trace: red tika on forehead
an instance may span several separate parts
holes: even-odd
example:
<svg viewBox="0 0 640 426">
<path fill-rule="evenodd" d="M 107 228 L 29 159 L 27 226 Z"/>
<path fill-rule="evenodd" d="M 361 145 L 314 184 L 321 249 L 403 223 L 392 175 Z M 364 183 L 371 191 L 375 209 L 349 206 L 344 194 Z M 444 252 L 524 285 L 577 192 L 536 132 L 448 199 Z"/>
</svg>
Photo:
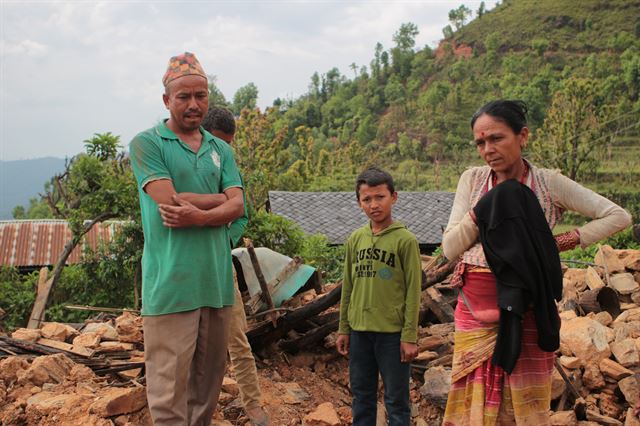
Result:
<svg viewBox="0 0 640 426">
<path fill-rule="evenodd" d="M 167 70 L 162 80 L 165 87 L 172 81 L 178 78 L 188 75 L 198 75 L 206 79 L 207 77 L 201 65 L 193 53 L 185 52 L 185 53 L 172 57 L 169 62 Z"/>
</svg>

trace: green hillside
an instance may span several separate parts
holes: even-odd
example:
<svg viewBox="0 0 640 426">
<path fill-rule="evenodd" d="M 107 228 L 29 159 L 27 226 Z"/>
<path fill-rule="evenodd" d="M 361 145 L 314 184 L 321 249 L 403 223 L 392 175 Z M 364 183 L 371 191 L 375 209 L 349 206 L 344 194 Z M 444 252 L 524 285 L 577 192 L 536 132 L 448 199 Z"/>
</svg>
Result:
<svg viewBox="0 0 640 426">
<path fill-rule="evenodd" d="M 541 38 L 550 41 L 549 51 L 575 52 L 580 53 L 610 50 L 616 36 L 624 32 L 631 36 L 636 30 L 640 16 L 640 0 L 584 0 L 578 1 L 570 0 L 548 1 L 522 0 L 518 1 L 507 1 L 482 17 L 471 22 L 455 35 L 456 40 L 482 49 L 486 38 L 490 33 L 498 34 L 503 50 L 530 50 L 532 41 Z"/>
<path fill-rule="evenodd" d="M 446 36 L 436 49 L 415 47 L 415 38 L 420 29 L 412 23 L 403 24 L 394 35 L 391 48 L 376 44 L 369 64 L 351 67 L 351 79 L 335 68 L 312 76 L 308 92 L 295 100 L 278 100 L 265 113 L 243 110 L 236 144 L 239 162 L 255 192 L 252 202 L 259 207 L 265 200 L 267 189 L 312 190 L 350 190 L 355 174 L 368 164 L 377 164 L 392 170 L 402 190 L 454 190 L 461 170 L 480 162 L 471 144 L 469 120 L 474 111 L 486 101 L 500 97 L 526 100 L 530 111 L 531 149 L 526 155 L 540 165 L 558 168 L 580 181 L 621 200 L 638 199 L 634 182 L 640 181 L 640 139 L 640 1 L 512 0 L 504 3 L 463 25 L 456 31 L 445 29 Z"/>
</svg>

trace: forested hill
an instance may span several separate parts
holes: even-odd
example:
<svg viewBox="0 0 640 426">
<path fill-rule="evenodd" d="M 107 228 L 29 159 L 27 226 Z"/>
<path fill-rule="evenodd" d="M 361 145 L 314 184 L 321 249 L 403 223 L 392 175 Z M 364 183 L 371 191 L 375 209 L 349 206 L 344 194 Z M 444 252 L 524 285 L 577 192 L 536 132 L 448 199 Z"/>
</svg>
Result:
<svg viewBox="0 0 640 426">
<path fill-rule="evenodd" d="M 265 112 L 255 108 L 258 89 L 252 82 L 239 89 L 229 104 L 211 79 L 210 104 L 228 105 L 240 116 L 234 145 L 238 162 L 245 179 L 249 204 L 257 210 L 266 204 L 268 190 L 315 191 L 352 190 L 355 175 L 372 163 L 392 171 L 399 190 L 455 190 L 459 175 L 467 166 L 481 163 L 471 143 L 470 115 L 486 101 L 498 98 L 522 99 L 529 105 L 531 136 L 526 156 L 539 165 L 561 169 L 567 175 L 616 200 L 640 219 L 640 61 L 640 0 L 508 0 L 488 12 L 482 3 L 473 11 L 461 6 L 450 11 L 450 24 L 443 29 L 443 39 L 436 48 L 416 45 L 415 40 L 421 28 L 406 22 L 393 35 L 393 46 L 383 46 L 372 39 L 372 56 L 368 64 L 352 64 L 349 70 L 333 69 L 311 75 L 308 92 L 295 99 L 277 100 Z M 36 218 L 43 203 L 35 201 L 23 216 Z"/>
<path fill-rule="evenodd" d="M 420 29 L 412 23 L 403 24 L 393 36 L 394 46 L 383 46 L 372 41 L 372 59 L 368 65 L 355 64 L 345 73 L 335 69 L 312 75 L 308 93 L 294 100 L 278 101 L 264 113 L 245 109 L 241 117 L 237 146 L 239 161 L 256 193 L 252 199 L 257 206 L 263 202 L 268 188 L 299 190 L 334 190 L 351 188 L 354 175 L 367 164 L 374 163 L 393 170 L 402 189 L 454 189 L 460 171 L 477 159 L 470 141 L 469 118 L 485 101 L 496 98 L 515 98 L 525 100 L 530 108 L 531 148 L 527 155 L 539 164 L 561 168 L 566 173 L 600 189 L 621 188 L 640 177 L 638 132 L 640 112 L 640 0 L 513 0 L 504 2 L 492 10 L 468 10 L 462 6 L 450 12 L 451 25 L 443 30 L 444 37 L 437 48 L 415 46 L 415 38 Z"/>
</svg>

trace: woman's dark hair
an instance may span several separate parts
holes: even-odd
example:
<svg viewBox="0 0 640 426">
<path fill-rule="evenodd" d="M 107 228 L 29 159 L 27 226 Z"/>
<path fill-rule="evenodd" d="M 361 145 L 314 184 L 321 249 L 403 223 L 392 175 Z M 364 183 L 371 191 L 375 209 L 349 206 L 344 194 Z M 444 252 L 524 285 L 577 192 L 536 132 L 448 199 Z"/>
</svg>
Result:
<svg viewBox="0 0 640 426">
<path fill-rule="evenodd" d="M 471 120 L 471 126 L 472 130 L 476 121 L 481 115 L 486 114 L 497 120 L 505 123 L 517 134 L 519 134 L 523 127 L 527 127 L 527 117 L 526 117 L 528 110 L 526 103 L 520 100 L 495 100 L 487 103 L 475 112 Z"/>
<path fill-rule="evenodd" d="M 365 184 L 368 186 L 376 186 L 384 184 L 386 185 L 390 193 L 393 194 L 395 190 L 393 179 L 389 173 L 379 168 L 372 166 L 367 169 L 358 175 L 356 179 L 356 193 L 358 201 L 359 199 L 359 190 L 362 185 Z"/>
</svg>

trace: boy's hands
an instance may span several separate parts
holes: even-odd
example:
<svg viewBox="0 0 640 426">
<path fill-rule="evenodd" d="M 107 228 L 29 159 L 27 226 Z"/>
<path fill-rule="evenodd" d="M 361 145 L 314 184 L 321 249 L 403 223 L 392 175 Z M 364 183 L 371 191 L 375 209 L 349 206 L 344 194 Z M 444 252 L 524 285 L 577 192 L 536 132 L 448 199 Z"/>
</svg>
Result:
<svg viewBox="0 0 640 426">
<path fill-rule="evenodd" d="M 401 362 L 405 363 L 410 362 L 415 359 L 418 353 L 417 344 L 413 343 L 405 342 L 401 342 L 400 347 Z"/>
<path fill-rule="evenodd" d="M 350 336 L 346 334 L 340 334 L 337 339 L 336 342 L 336 348 L 339 353 L 344 356 L 348 356 L 349 350 Z"/>
</svg>

